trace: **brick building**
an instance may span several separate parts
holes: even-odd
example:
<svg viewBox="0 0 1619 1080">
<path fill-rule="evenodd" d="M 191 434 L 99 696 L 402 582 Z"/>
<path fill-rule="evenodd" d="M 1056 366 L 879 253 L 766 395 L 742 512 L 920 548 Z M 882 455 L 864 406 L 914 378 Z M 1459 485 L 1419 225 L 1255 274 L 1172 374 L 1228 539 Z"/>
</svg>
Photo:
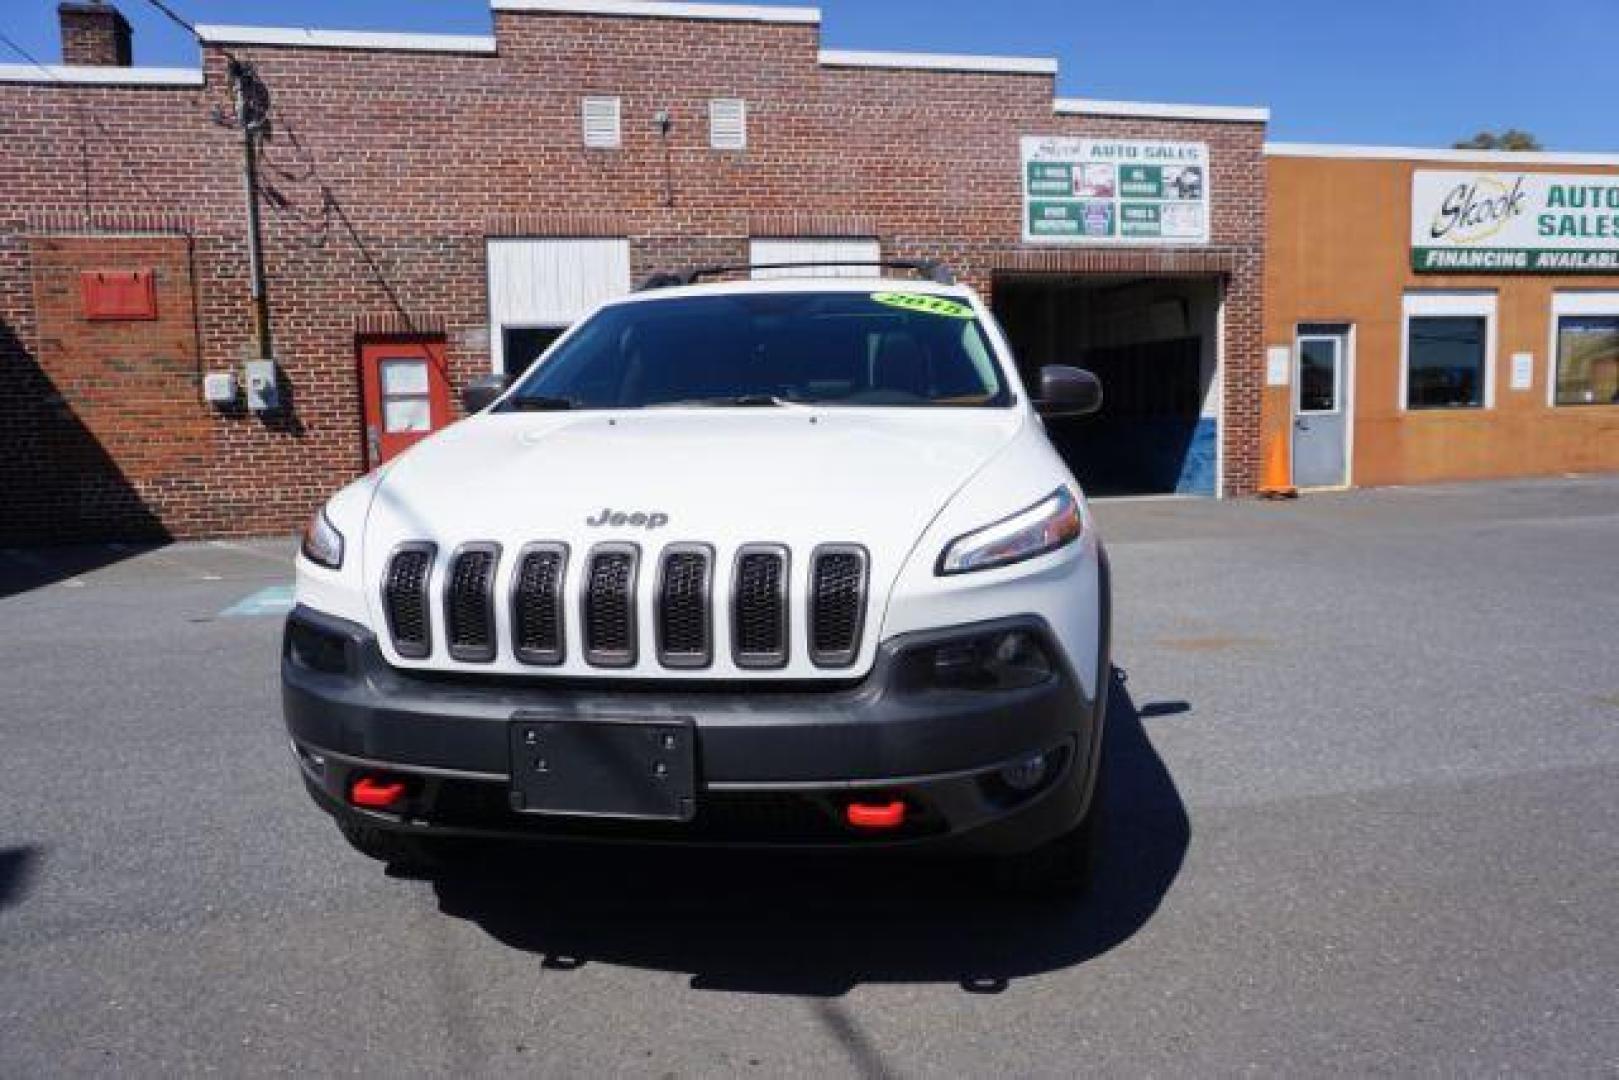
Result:
<svg viewBox="0 0 1619 1080">
<path fill-rule="evenodd" d="M 492 37 L 204 27 L 200 70 L 131 67 L 128 26 L 110 5 L 62 3 L 65 66 L 0 65 L 0 544 L 112 537 L 223 535 L 293 530 L 322 498 L 386 453 L 376 432 L 453 422 L 454 391 L 478 373 L 517 370 L 583 310 L 655 269 L 809 256 L 941 259 L 990 297 L 1026 363 L 1085 361 L 1109 382 L 1113 412 L 1100 423 L 1058 432 L 1101 488 L 1247 494 L 1258 482 L 1266 212 L 1265 110 L 1056 99 L 1054 62 L 1027 58 L 825 51 L 815 9 L 610 0 L 494 0 Z M 229 57 L 249 62 L 271 95 L 270 131 L 258 167 L 277 400 L 261 411 L 240 388 L 226 404 L 204 399 L 206 375 L 244 376 L 255 354 L 240 130 L 220 120 L 233 114 Z M 377 361 L 419 356 L 433 385 L 380 386 Z"/>
<path fill-rule="evenodd" d="M 1279 369 L 1264 395 L 1266 459 L 1290 461 L 1291 480 L 1301 488 L 1399 484 L 1619 470 L 1619 156 L 1587 153 L 1515 153 L 1330 145 L 1271 144 L 1267 149 L 1270 194 L 1265 336 Z"/>
</svg>

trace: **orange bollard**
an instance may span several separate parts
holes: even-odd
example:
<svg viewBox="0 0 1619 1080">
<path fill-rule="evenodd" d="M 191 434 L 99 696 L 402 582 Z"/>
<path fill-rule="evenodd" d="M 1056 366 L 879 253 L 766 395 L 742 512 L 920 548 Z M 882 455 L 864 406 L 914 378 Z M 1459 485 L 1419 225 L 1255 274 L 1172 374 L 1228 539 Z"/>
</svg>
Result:
<svg viewBox="0 0 1619 1080">
<path fill-rule="evenodd" d="M 1299 490 L 1292 484 L 1286 442 L 1284 437 L 1274 437 L 1269 440 L 1261 482 L 1258 492 L 1260 497 L 1268 499 L 1297 499 Z"/>
</svg>

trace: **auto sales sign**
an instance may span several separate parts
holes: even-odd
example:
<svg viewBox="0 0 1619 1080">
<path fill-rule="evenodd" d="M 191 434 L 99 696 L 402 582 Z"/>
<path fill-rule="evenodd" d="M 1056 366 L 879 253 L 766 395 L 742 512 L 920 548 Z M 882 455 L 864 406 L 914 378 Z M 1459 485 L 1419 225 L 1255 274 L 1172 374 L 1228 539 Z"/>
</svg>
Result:
<svg viewBox="0 0 1619 1080">
<path fill-rule="evenodd" d="M 1416 171 L 1413 178 L 1412 213 L 1412 265 L 1417 272 L 1448 273 L 1619 273 L 1619 174 L 1564 174 L 1496 172 Z"/>
<path fill-rule="evenodd" d="M 1210 151 L 1205 143 L 1028 136 L 1021 139 L 1024 212 L 1023 242 L 1050 244 L 1185 245 L 1208 243 L 1210 236 Z"/>
</svg>

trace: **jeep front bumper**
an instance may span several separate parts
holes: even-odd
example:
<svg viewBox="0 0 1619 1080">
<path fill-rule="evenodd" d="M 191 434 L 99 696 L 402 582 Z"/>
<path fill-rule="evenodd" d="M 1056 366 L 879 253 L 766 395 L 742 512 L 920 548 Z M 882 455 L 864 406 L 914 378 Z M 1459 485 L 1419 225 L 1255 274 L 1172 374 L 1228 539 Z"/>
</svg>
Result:
<svg viewBox="0 0 1619 1080">
<path fill-rule="evenodd" d="M 294 751 L 310 792 L 327 812 L 363 819 L 367 824 L 426 834 L 804 847 L 905 847 L 966 854 L 1007 854 L 1036 847 L 1079 823 L 1090 799 L 1105 706 L 1106 657 L 1098 658 L 1097 694 L 1088 696 L 1041 618 L 1031 615 L 895 638 L 884 643 L 872 672 L 858 683 L 827 687 L 760 683 L 698 685 L 425 676 L 390 668 L 368 629 L 300 606 L 289 616 L 282 657 L 284 712 Z M 510 805 L 511 724 L 518 713 L 581 720 L 606 716 L 692 721 L 696 732 L 697 813 L 690 822 L 621 821 L 519 813 Z M 1021 630 L 1040 642 L 1050 661 L 1050 675 L 1032 685 L 989 689 L 934 686 L 929 667 L 941 646 L 1005 629 Z M 845 812 L 850 801 L 902 800 L 908 809 L 903 827 L 878 831 L 851 826 Z M 380 776 L 406 784 L 406 795 L 387 811 L 362 809 L 349 796 L 355 779 Z M 1039 757 L 1047 766 L 1039 782 L 1022 789 L 1006 781 L 1006 770 Z"/>
</svg>

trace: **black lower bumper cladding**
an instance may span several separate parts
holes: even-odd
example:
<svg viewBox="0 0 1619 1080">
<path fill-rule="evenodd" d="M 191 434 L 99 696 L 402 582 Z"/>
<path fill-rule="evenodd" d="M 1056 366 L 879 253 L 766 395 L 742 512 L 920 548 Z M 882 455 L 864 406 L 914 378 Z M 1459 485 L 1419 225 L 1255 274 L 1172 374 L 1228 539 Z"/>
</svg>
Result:
<svg viewBox="0 0 1619 1080">
<path fill-rule="evenodd" d="M 1044 621 L 1033 615 L 899 637 L 883 643 L 871 674 L 857 683 L 832 686 L 776 683 L 642 684 L 546 678 L 463 677 L 407 672 L 387 665 L 373 635 L 363 627 L 300 606 L 289 616 L 282 654 L 284 715 L 310 793 L 327 812 L 387 828 L 448 835 L 533 837 L 547 839 L 818 847 L 909 847 L 991 853 L 1029 849 L 1069 828 L 1083 816 L 1100 735 L 1101 703 L 1087 695 L 1061 656 Z M 517 717 L 626 718 L 691 722 L 696 730 L 697 808 L 691 821 L 624 821 L 523 813 L 512 804 L 510 727 Z M 929 659 L 941 643 L 1017 628 L 1041 641 L 1053 664 L 1049 678 L 1013 689 L 945 689 L 932 684 Z M 898 800 L 907 806 L 903 827 L 877 832 L 851 827 L 844 811 L 853 801 Z M 381 776 L 404 784 L 405 796 L 384 811 L 356 807 L 348 795 L 355 780 Z M 1004 772 L 1037 756 L 1047 765 L 1038 784 L 1010 785 Z"/>
</svg>

